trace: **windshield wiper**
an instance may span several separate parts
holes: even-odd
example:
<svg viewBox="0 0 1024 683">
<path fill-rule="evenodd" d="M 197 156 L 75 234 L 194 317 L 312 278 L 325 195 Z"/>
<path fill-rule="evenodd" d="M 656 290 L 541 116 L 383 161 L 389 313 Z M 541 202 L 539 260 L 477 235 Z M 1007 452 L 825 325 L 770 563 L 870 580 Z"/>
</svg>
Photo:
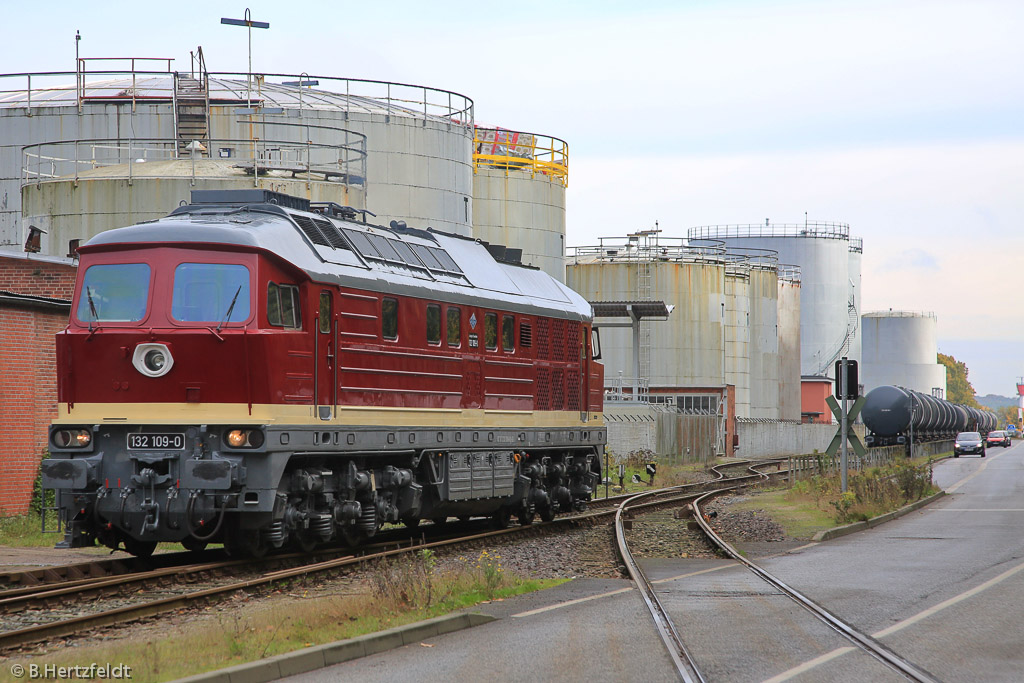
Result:
<svg viewBox="0 0 1024 683">
<path fill-rule="evenodd" d="M 98 331 L 100 327 L 97 310 L 92 296 L 90 287 L 86 286 L 86 293 L 89 306 L 93 319 L 96 323 L 96 330 Z M 90 337 L 93 332 L 92 321 L 89 321 L 89 327 Z"/>
<path fill-rule="evenodd" d="M 218 325 L 215 332 L 219 332 L 224 324 L 228 322 L 241 290 L 241 284 L 237 290 L 227 310 L 225 317 Z"/>
</svg>

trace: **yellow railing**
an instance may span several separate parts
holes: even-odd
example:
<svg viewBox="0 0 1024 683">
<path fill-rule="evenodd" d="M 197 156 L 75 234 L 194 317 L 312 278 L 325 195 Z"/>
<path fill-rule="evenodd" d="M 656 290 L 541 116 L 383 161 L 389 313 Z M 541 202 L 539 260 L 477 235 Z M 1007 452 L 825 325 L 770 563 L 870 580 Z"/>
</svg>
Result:
<svg viewBox="0 0 1024 683">
<path fill-rule="evenodd" d="M 527 172 L 533 175 L 540 174 L 566 187 L 568 180 L 568 146 L 565 141 L 553 137 L 531 133 L 501 129 L 474 127 L 474 170 L 482 168 Z"/>
</svg>

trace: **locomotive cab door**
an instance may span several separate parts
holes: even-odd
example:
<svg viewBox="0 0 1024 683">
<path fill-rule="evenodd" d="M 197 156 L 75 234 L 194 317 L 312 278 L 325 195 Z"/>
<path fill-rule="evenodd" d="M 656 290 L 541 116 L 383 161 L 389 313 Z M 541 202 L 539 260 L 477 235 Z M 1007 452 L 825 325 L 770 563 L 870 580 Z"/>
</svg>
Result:
<svg viewBox="0 0 1024 683">
<path fill-rule="evenodd" d="M 338 344 L 338 324 L 337 317 L 334 313 L 333 298 L 330 290 L 321 290 L 316 301 L 316 309 L 314 317 L 314 344 L 315 364 L 314 387 L 314 413 L 321 420 L 329 420 L 336 415 L 338 378 L 338 364 L 336 360 Z"/>
<path fill-rule="evenodd" d="M 580 372 L 581 376 L 580 389 L 581 393 L 580 402 L 580 418 L 582 422 L 587 422 L 589 415 L 590 385 L 591 381 L 590 362 L 590 336 L 588 328 L 585 324 L 581 326 L 580 365 Z"/>
</svg>

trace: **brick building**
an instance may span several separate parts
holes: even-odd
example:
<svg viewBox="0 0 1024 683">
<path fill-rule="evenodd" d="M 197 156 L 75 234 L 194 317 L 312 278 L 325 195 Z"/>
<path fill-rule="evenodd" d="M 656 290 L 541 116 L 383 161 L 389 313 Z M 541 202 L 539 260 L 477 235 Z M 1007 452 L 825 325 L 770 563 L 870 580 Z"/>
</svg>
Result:
<svg viewBox="0 0 1024 683">
<path fill-rule="evenodd" d="M 48 425 L 57 414 L 57 383 L 55 359 L 55 334 L 66 328 L 77 268 L 73 260 L 13 252 L 0 251 L 0 516 L 25 514 L 28 510 L 39 462 L 47 447 Z"/>
</svg>

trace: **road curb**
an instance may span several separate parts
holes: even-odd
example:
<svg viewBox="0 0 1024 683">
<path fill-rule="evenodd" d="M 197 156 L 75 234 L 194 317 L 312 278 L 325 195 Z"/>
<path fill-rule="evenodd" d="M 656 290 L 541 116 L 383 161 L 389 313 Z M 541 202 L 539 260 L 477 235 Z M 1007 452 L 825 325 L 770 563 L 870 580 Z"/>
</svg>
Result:
<svg viewBox="0 0 1024 683">
<path fill-rule="evenodd" d="M 434 618 L 350 639 L 302 649 L 272 657 L 179 679 L 177 683 L 263 683 L 284 677 L 314 670 L 418 642 L 425 639 L 496 621 L 496 617 L 484 614 L 463 612 Z"/>
<path fill-rule="evenodd" d="M 945 491 L 939 491 L 938 493 L 910 504 L 892 512 L 877 516 L 871 519 L 817 532 L 812 538 L 812 542 L 820 542 L 830 540 L 866 529 L 875 527 L 905 515 L 927 505 L 945 495 Z"/>
</svg>

